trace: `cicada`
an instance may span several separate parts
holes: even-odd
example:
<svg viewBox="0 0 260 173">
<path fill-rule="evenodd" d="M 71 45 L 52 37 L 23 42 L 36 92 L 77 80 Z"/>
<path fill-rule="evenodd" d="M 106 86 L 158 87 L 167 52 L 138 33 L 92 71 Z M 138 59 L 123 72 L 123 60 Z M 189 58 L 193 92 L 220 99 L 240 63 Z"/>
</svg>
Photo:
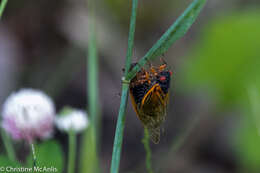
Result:
<svg viewBox="0 0 260 173">
<path fill-rule="evenodd" d="M 169 98 L 170 79 L 172 74 L 170 70 L 168 70 L 167 65 L 165 61 L 162 62 L 164 63 L 157 67 L 150 65 L 148 70 L 142 68 L 130 82 L 130 93 L 132 104 L 137 115 L 144 127 L 148 129 L 150 138 L 155 144 L 158 144 L 160 140 L 160 128 L 161 124 L 165 121 L 167 106 Z M 132 64 L 133 66 L 137 64 Z"/>
</svg>

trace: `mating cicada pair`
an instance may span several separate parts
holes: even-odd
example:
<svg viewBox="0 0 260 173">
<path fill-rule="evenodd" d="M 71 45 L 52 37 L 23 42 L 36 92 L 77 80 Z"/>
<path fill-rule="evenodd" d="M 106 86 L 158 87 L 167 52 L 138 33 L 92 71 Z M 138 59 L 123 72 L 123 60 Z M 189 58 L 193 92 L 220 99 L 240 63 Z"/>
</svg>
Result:
<svg viewBox="0 0 260 173">
<path fill-rule="evenodd" d="M 150 65 L 148 70 L 142 68 L 130 82 L 130 93 L 133 106 L 135 111 L 142 123 L 144 127 L 148 129 L 151 140 L 156 144 L 158 144 L 160 140 L 160 127 L 166 116 L 166 110 L 168 102 L 168 96 L 170 85 L 171 71 L 167 69 L 167 64 L 162 60 L 163 64 L 157 67 Z M 136 63 L 133 63 L 132 66 L 136 65 Z"/>
</svg>

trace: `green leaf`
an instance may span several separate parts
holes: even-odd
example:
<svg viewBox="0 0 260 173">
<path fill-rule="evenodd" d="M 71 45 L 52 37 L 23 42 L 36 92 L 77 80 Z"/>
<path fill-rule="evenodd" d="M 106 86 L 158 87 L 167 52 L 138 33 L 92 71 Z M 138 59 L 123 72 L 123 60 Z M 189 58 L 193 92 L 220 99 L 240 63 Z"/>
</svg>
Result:
<svg viewBox="0 0 260 173">
<path fill-rule="evenodd" d="M 1 155 L 0 156 L 0 167 L 8 167 L 6 166 L 15 167 L 20 167 L 21 165 L 21 164 L 15 161 L 11 161 L 8 157 Z"/>
<path fill-rule="evenodd" d="M 259 162 L 260 164 L 260 147 L 259 149 L 260 143 L 260 116 L 259 118 L 260 110 L 259 106 L 260 104 L 260 89 L 255 86 L 249 86 L 247 90 L 248 90 L 249 105 L 248 109 L 246 113 L 247 116 L 242 117 L 244 121 L 241 121 L 241 126 L 238 126 L 240 127 L 236 129 L 235 141 L 236 147 L 236 151 L 239 156 L 239 160 L 243 166 L 244 169 L 251 170 L 249 171 L 244 171 L 247 172 L 259 172 L 260 167 Z"/>
<path fill-rule="evenodd" d="M 259 84 L 260 64 L 260 55 L 259 51 L 260 39 L 260 25 L 259 21 L 260 15 L 259 10 L 253 10 L 233 12 L 214 19 L 203 28 L 200 41 L 195 44 L 196 46 L 190 52 L 188 56 L 190 57 L 188 62 L 184 66 L 180 79 L 183 79 L 181 88 L 185 88 L 194 92 L 194 89 L 203 89 L 203 91 L 207 90 L 214 96 L 217 103 L 221 106 L 234 105 L 241 102 L 246 99 L 247 93 L 246 88 L 248 83 L 255 85 Z"/>
<path fill-rule="evenodd" d="M 3 13 L 5 9 L 6 5 L 8 1 L 9 0 L 2 0 L 0 6 L 0 20 L 1 18 Z"/>
<path fill-rule="evenodd" d="M 52 167 L 56 168 L 58 171 L 56 172 L 62 172 L 64 164 L 64 156 L 62 152 L 61 146 L 55 141 L 51 140 L 53 141 L 49 141 L 39 144 L 35 145 L 36 157 L 36 166 L 43 167 L 51 168 Z M 27 165 L 32 167 L 33 163 L 33 159 L 31 154 L 27 159 Z"/>
<path fill-rule="evenodd" d="M 234 137 L 234 142 L 235 146 L 234 147 L 239 159 L 240 164 L 243 168 L 249 170 L 244 172 L 258 172 L 260 168 L 260 164 L 259 166 L 260 160 L 260 141 L 259 130 L 256 128 L 255 123 L 253 119 L 249 118 L 251 114 L 248 114 L 249 116 L 245 116 L 241 122 L 242 124 L 237 129 L 236 134 Z"/>
<path fill-rule="evenodd" d="M 127 80 L 131 80 L 140 69 L 143 66 L 147 63 L 147 61 L 151 60 L 161 55 L 167 51 L 173 44 L 174 43 L 183 36 L 185 35 L 185 34 L 194 22 L 195 21 L 206 2 L 206 0 L 194 0 L 190 5 L 176 21 L 170 27 L 154 45 L 138 62 L 138 66 L 137 64 L 127 75 L 126 78 Z"/>
</svg>

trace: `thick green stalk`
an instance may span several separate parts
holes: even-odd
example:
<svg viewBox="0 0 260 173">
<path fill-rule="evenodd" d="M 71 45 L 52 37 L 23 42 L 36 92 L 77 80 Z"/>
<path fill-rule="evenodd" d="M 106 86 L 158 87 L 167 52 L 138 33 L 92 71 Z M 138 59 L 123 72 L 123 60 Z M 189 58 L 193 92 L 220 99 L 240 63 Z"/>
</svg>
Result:
<svg viewBox="0 0 260 173">
<path fill-rule="evenodd" d="M 75 166 L 76 150 L 76 135 L 74 131 L 72 130 L 71 130 L 68 135 L 70 136 L 68 136 L 69 142 L 69 150 L 68 161 L 68 165 L 67 169 L 68 173 L 74 173 L 75 171 Z"/>
<path fill-rule="evenodd" d="M 88 7 L 90 11 L 88 21 L 89 19 L 88 26 L 89 31 L 88 50 L 87 68 L 88 72 L 88 93 L 89 109 L 88 111 L 91 117 L 91 123 L 93 123 L 95 128 L 95 131 L 97 131 L 98 123 L 98 116 L 97 111 L 98 111 L 97 107 L 98 101 L 98 59 L 97 50 L 96 31 L 95 15 L 94 13 L 95 5 L 93 0 L 89 0 Z"/>
<path fill-rule="evenodd" d="M 194 22 L 199 14 L 202 8 L 205 4 L 207 0 L 194 0 L 190 5 L 182 14 L 170 27 L 152 47 L 138 62 L 138 64 L 127 74 L 126 79 L 127 80 L 131 80 L 141 68 L 142 67 L 149 61 L 161 55 L 166 52 L 169 48 L 174 43 L 180 38 L 185 35 L 185 34 Z"/>
<path fill-rule="evenodd" d="M 129 86 L 129 82 L 127 79 L 126 81 L 124 77 L 122 79 L 122 86 L 121 101 L 119 110 L 117 123 L 114 141 L 112 158 L 110 172 L 113 173 L 118 173 L 119 169 L 120 160 L 121 152 L 122 148 L 123 134 L 125 123 L 125 118 L 127 105 L 128 95 Z M 130 25 L 128 41 L 128 46 L 126 58 L 125 67 L 125 76 L 127 75 L 131 66 L 133 49 L 136 20 L 137 8 L 138 4 L 138 0 L 132 0 L 132 9 L 130 21 Z"/>
<path fill-rule="evenodd" d="M 146 166 L 148 173 L 153 173 L 151 159 L 152 152 L 150 148 L 150 140 L 149 133 L 147 128 L 144 128 L 144 136 L 142 142 L 144 145 L 144 146 L 146 153 Z"/>
<path fill-rule="evenodd" d="M 11 141 L 9 136 L 7 136 L 6 132 L 2 129 L 1 128 L 1 133 L 3 142 L 7 153 L 8 158 L 12 161 L 15 161 L 16 157 L 15 158 L 15 153 L 12 142 Z"/>
<path fill-rule="evenodd" d="M 5 9 L 6 5 L 8 1 L 9 0 L 2 0 L 0 6 L 0 20 L 2 17 L 2 15 Z"/>
<path fill-rule="evenodd" d="M 258 130 L 259 135 L 260 133 L 260 110 L 259 106 L 260 102 L 260 96 L 258 88 L 255 86 L 253 86 L 248 88 L 248 92 L 249 102 L 251 107 L 251 111 L 253 116 L 256 127 Z"/>
<path fill-rule="evenodd" d="M 81 159 L 81 173 L 88 173 L 99 172 L 98 163 L 98 138 L 99 134 L 98 130 L 100 126 L 100 119 L 98 109 L 98 62 L 97 47 L 96 34 L 95 11 L 95 0 L 88 0 L 88 49 L 87 68 L 87 72 L 88 78 L 87 82 L 88 90 L 87 88 L 88 98 L 88 112 L 90 116 L 90 124 L 89 128 L 85 131 L 83 141 L 82 148 L 83 146 L 83 151 Z"/>
</svg>

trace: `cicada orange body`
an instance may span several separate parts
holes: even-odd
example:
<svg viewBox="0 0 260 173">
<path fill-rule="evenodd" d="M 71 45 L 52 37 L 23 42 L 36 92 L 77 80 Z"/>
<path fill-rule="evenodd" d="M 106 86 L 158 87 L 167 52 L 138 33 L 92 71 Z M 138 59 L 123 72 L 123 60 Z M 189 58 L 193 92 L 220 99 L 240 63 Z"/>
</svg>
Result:
<svg viewBox="0 0 260 173">
<path fill-rule="evenodd" d="M 133 106 L 136 113 L 138 117 L 141 121 L 144 127 L 148 129 L 151 140 L 156 144 L 158 144 L 160 140 L 160 125 L 164 122 L 166 115 L 166 111 L 168 102 L 168 98 L 170 85 L 171 71 L 167 70 L 166 62 L 158 67 L 151 66 L 148 70 L 142 69 L 138 72 L 134 78 L 130 82 L 130 94 Z"/>
</svg>

